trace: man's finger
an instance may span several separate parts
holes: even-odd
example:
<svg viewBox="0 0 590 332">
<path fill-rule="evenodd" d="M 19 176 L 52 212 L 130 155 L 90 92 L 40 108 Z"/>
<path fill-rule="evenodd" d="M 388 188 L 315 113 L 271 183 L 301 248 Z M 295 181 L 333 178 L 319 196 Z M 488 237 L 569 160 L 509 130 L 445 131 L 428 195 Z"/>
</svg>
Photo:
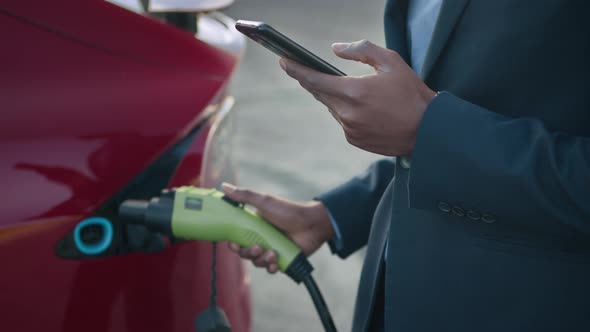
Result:
<svg viewBox="0 0 590 332">
<path fill-rule="evenodd" d="M 237 243 L 233 242 L 229 242 L 228 245 L 229 249 L 237 253 L 239 252 L 240 248 L 240 247 Z"/>
<path fill-rule="evenodd" d="M 397 53 L 388 49 L 380 47 L 366 40 L 363 40 L 351 43 L 336 43 L 331 46 L 335 54 L 342 58 L 362 62 L 373 67 L 380 72 L 390 72 L 398 64 L 401 59 Z"/>
<path fill-rule="evenodd" d="M 272 274 L 276 273 L 278 270 L 278 265 L 276 264 L 271 264 L 267 267 L 267 271 Z"/>
<path fill-rule="evenodd" d="M 345 78 L 333 75 L 325 74 L 302 65 L 286 58 L 281 58 L 280 62 L 281 66 L 289 76 L 299 81 L 302 86 L 308 90 L 310 90 L 333 95 L 339 95 L 343 89 L 343 80 Z"/>
<path fill-rule="evenodd" d="M 239 254 L 242 258 L 249 259 L 255 259 L 260 256 L 263 252 L 263 248 L 257 245 L 255 245 L 249 248 L 242 248 L 239 250 Z"/>
<path fill-rule="evenodd" d="M 268 250 L 270 251 L 268 251 L 261 255 L 256 258 L 255 262 L 254 262 L 256 266 L 261 267 L 267 267 L 271 264 L 276 263 L 276 256 L 273 251 Z"/>
<path fill-rule="evenodd" d="M 252 260 L 253 264 L 257 267 L 267 267 L 268 265 L 264 259 L 263 260 L 263 255 L 261 255 L 257 257 L 258 258 Z"/>
<path fill-rule="evenodd" d="M 270 250 L 264 254 L 264 258 L 265 260 L 268 264 L 272 264 L 277 263 L 277 255 L 274 251 Z"/>
</svg>

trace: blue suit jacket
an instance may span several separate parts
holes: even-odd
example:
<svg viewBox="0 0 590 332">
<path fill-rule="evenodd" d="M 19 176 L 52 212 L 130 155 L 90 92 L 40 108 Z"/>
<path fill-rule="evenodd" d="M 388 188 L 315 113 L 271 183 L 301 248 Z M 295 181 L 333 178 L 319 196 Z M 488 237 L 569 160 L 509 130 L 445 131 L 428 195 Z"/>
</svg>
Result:
<svg viewBox="0 0 590 332">
<path fill-rule="evenodd" d="M 590 95 L 588 83 L 590 72 L 590 1 L 574 0 L 445 0 L 421 76 L 433 90 L 443 91 L 428 107 L 418 132 L 417 141 L 410 168 L 388 159 L 377 162 L 364 174 L 320 197 L 335 218 L 342 234 L 342 246 L 333 250 L 344 257 L 369 243 L 361 278 L 353 326 L 354 332 L 367 330 L 373 313 L 378 279 L 382 277 L 385 289 L 384 320 L 385 331 L 590 331 Z M 407 0 L 393 0 L 388 3 L 385 16 L 387 45 L 409 60 L 405 42 Z M 385 240 L 389 242 L 386 264 L 382 264 Z"/>
</svg>

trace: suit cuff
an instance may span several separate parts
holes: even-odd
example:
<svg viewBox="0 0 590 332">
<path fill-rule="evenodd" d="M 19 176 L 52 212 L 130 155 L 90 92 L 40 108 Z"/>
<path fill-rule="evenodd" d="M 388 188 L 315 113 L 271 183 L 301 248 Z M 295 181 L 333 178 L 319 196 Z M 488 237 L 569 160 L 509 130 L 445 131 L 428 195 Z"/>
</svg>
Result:
<svg viewBox="0 0 590 332">
<path fill-rule="evenodd" d="M 442 92 L 432 100 L 425 112 L 419 128 L 412 160 L 409 195 L 412 208 L 448 212 L 447 205 L 458 205 L 463 211 L 459 214 L 464 214 L 467 210 L 476 209 L 483 213 L 492 213 L 481 198 L 485 188 L 489 189 L 493 173 L 482 170 L 498 163 L 493 157 L 493 150 L 484 147 L 488 142 L 497 140 L 490 128 L 490 123 L 505 122 L 507 118 L 479 107 L 447 92 Z M 494 179 L 495 183 L 500 183 L 501 179 Z"/>
<path fill-rule="evenodd" d="M 334 230 L 335 234 L 334 238 L 328 241 L 329 246 L 333 254 L 340 252 L 343 248 L 343 242 L 341 232 L 339 227 L 338 224 L 330 211 L 328 209 L 328 213 L 330 220 L 331 224 Z"/>
<path fill-rule="evenodd" d="M 374 211 L 379 202 L 384 191 L 390 183 L 395 171 L 395 163 L 389 158 L 374 162 L 366 172 L 335 188 L 315 198 L 315 200 L 322 202 L 331 215 L 335 228 L 340 234 L 329 242 L 332 252 L 340 257 L 345 258 L 363 246 L 367 244 Z"/>
</svg>

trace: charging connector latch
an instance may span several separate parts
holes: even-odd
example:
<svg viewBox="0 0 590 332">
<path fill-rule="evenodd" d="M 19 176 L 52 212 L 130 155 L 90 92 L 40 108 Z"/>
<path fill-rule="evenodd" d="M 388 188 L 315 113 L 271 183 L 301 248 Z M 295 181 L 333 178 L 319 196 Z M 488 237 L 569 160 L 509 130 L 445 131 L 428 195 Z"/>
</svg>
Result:
<svg viewBox="0 0 590 332">
<path fill-rule="evenodd" d="M 228 203 L 234 206 L 239 208 L 243 208 L 244 206 L 244 204 L 235 200 L 232 199 L 226 195 L 224 195 L 221 199 Z"/>
</svg>

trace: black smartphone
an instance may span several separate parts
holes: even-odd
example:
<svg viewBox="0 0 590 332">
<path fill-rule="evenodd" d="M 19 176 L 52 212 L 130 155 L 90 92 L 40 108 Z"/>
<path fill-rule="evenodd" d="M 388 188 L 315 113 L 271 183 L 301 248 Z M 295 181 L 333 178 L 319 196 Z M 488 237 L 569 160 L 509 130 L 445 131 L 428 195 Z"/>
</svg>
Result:
<svg viewBox="0 0 590 332">
<path fill-rule="evenodd" d="M 290 39 L 279 32 L 266 23 L 260 22 L 242 20 L 238 20 L 235 25 L 236 29 L 258 43 L 282 57 L 288 58 L 301 64 L 321 72 L 328 74 L 340 76 L 345 76 L 347 75 L 330 64 Z"/>
</svg>

